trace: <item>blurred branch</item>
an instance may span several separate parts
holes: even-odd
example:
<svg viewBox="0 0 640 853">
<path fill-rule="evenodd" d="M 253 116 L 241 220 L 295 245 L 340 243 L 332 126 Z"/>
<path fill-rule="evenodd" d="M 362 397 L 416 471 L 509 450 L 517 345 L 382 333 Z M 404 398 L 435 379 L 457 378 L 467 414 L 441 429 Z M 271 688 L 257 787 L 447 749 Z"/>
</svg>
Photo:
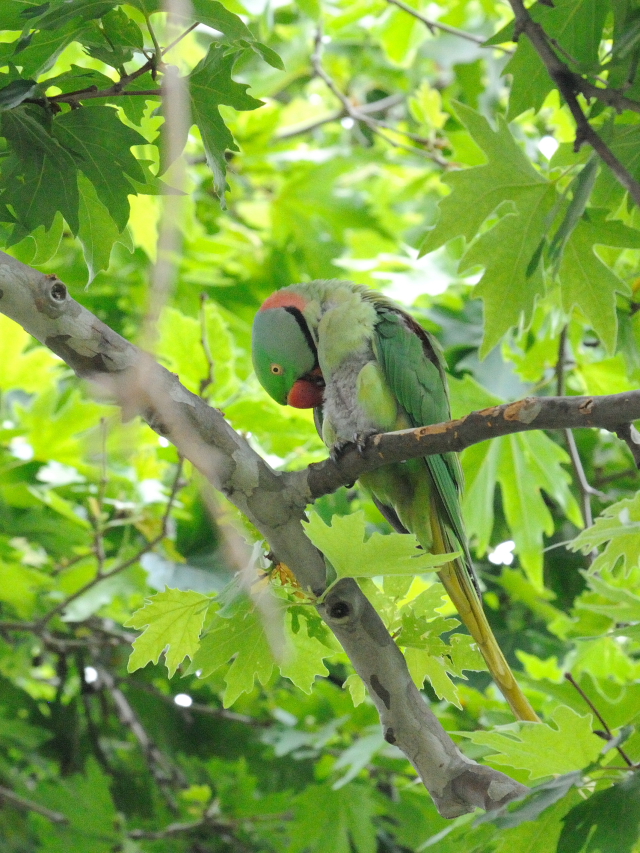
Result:
<svg viewBox="0 0 640 853">
<path fill-rule="evenodd" d="M 167 805 L 173 813 L 178 813 L 178 808 L 174 793 L 176 788 L 186 787 L 186 782 L 181 770 L 172 763 L 157 746 L 144 727 L 138 716 L 121 689 L 117 685 L 115 677 L 107 669 L 95 662 L 98 678 L 97 686 L 106 688 L 111 695 L 118 719 L 123 726 L 129 729 L 139 744 L 147 762 L 152 775 L 161 791 Z"/>
<path fill-rule="evenodd" d="M 373 132 L 393 147 L 419 154 L 428 158 L 444 168 L 448 168 L 449 164 L 438 152 L 433 150 L 433 145 L 430 140 L 407 131 L 400 130 L 383 121 L 372 118 L 359 108 L 353 105 L 347 95 L 343 93 L 325 69 L 322 63 L 323 45 L 322 30 L 319 26 L 316 32 L 314 52 L 311 59 L 315 74 L 322 79 L 330 90 L 341 103 L 346 114 L 355 121 L 362 122 Z M 391 138 L 380 129 L 390 130 L 414 141 L 420 144 L 422 148 L 405 145 Z"/>
<path fill-rule="evenodd" d="M 256 728 L 265 728 L 272 725 L 271 720 L 262 720 L 224 708 L 216 707 L 195 702 L 188 706 L 179 706 L 175 701 L 175 695 L 164 693 L 150 684 L 131 678 L 121 679 L 121 682 L 126 683 L 130 689 L 139 690 L 160 699 L 177 710 L 186 714 L 192 712 L 240 723 Z"/>
<path fill-rule="evenodd" d="M 202 819 L 186 823 L 173 823 L 160 830 L 152 830 L 136 829 L 130 830 L 127 834 L 130 839 L 137 840 L 161 840 L 182 835 L 187 835 L 204 831 L 209 835 L 215 832 L 215 837 L 229 846 L 238 853 L 249 853 L 253 849 L 238 837 L 235 822 L 221 818 L 219 810 L 218 801 L 214 800 L 205 811 Z M 261 816 L 253 816 L 254 821 Z"/>
<path fill-rule="evenodd" d="M 57 824 L 63 824 L 68 823 L 67 817 L 62 813 L 51 810 L 40 804 L 19 795 L 4 786 L 0 786 L 0 803 L 4 802 L 16 808 L 21 811 L 31 811 L 41 815 L 51 822 Z"/>
<path fill-rule="evenodd" d="M 569 108 L 576 124 L 576 134 L 574 148 L 577 152 L 586 141 L 609 167 L 620 184 L 629 192 L 636 205 L 640 206 L 640 184 L 633 177 L 604 141 L 591 126 L 577 98 L 577 94 L 583 91 L 583 79 L 580 75 L 574 74 L 558 56 L 543 28 L 535 22 L 521 0 L 508 0 L 515 15 L 515 28 L 513 37 L 516 42 L 523 33 L 528 37 Z"/>
<path fill-rule="evenodd" d="M 576 690 L 602 725 L 604 730 L 604 739 L 610 741 L 614 739 L 613 733 L 605 720 L 595 705 L 576 681 L 570 672 L 565 672 L 564 677 Z M 636 766 L 619 744 L 616 748 L 619 754 L 629 768 L 635 768 Z M 598 734 L 598 732 L 593 733 Z"/>
<path fill-rule="evenodd" d="M 165 509 L 161 522 L 161 529 L 159 534 L 139 549 L 135 555 L 119 564 L 108 572 L 98 571 L 93 579 L 89 581 L 57 605 L 35 623 L 35 633 L 42 633 L 41 629 L 45 627 L 55 616 L 61 613 L 74 601 L 104 580 L 122 572 L 138 562 L 142 556 L 152 550 L 166 537 L 168 520 L 181 484 L 181 476 L 184 459 L 180 458 Z"/>
<path fill-rule="evenodd" d="M 326 115 L 310 121 L 291 126 L 277 133 L 274 138 L 278 141 L 287 139 L 310 132 L 324 125 L 341 119 L 349 115 L 347 110 L 344 106 L 340 109 L 338 109 Z M 398 94 L 394 94 L 378 100 L 374 102 L 362 104 L 358 106 L 359 113 L 369 114 L 377 112 L 382 112 L 403 102 L 405 96 Z"/>
<path fill-rule="evenodd" d="M 438 30 L 471 42 L 481 47 L 485 47 L 503 52 L 508 55 L 512 54 L 511 50 L 500 45 L 485 45 L 486 37 L 475 35 L 438 21 L 428 18 L 401 0 L 386 0 L 390 5 L 394 5 L 401 9 L 424 24 L 434 36 Z"/>
</svg>

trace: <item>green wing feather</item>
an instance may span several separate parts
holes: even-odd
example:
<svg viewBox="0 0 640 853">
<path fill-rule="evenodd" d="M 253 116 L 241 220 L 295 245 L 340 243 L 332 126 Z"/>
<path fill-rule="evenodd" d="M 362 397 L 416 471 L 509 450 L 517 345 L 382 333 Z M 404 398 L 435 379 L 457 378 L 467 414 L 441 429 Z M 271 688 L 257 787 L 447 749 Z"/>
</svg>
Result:
<svg viewBox="0 0 640 853">
<path fill-rule="evenodd" d="M 379 312 L 381 318 L 376 327 L 377 337 L 374 343 L 377 358 L 393 392 L 408 415 L 413 427 L 443 422 L 450 419 L 450 404 L 442 359 L 437 343 L 410 317 L 400 312 L 384 308 Z M 477 585 L 470 556 L 459 502 L 463 481 L 463 476 L 457 455 L 453 453 L 425 457 L 425 462 L 434 482 L 448 523 L 465 554 L 469 572 Z"/>
<path fill-rule="evenodd" d="M 449 454 L 423 457 L 436 493 L 431 492 L 428 506 L 424 507 L 425 518 L 431 524 L 432 540 L 436 552 L 444 553 L 454 542 L 447 541 L 456 538 L 465 556 L 445 565 L 439 572 L 440 578 L 466 626 L 478 644 L 493 677 L 518 718 L 533 721 L 538 719 L 527 699 L 521 691 L 495 638 L 482 607 L 478 584 L 469 552 L 459 501 L 462 484 L 462 474 L 456 454 Z M 383 303 L 377 308 L 381 319 L 376 326 L 374 349 L 386 380 L 414 426 L 428 425 L 450 420 L 450 408 L 442 360 L 435 341 L 408 315 Z M 387 507 L 377 500 L 379 508 L 386 514 Z"/>
</svg>

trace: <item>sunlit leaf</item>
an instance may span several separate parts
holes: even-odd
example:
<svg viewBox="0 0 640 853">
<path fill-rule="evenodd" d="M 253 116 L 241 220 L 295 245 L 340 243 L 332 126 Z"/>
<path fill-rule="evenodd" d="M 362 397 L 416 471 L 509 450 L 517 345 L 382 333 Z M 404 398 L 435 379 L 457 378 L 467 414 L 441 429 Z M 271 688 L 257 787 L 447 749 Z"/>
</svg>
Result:
<svg viewBox="0 0 640 853">
<path fill-rule="evenodd" d="M 170 678 L 185 657 L 193 658 L 199 646 L 199 639 L 210 598 L 198 592 L 173 589 L 167 589 L 150 598 L 147 603 L 128 620 L 126 626 L 145 630 L 133 644 L 133 651 L 129 660 L 128 668 L 131 673 L 150 662 L 158 663 L 161 652 L 165 652 L 166 664 Z"/>
</svg>

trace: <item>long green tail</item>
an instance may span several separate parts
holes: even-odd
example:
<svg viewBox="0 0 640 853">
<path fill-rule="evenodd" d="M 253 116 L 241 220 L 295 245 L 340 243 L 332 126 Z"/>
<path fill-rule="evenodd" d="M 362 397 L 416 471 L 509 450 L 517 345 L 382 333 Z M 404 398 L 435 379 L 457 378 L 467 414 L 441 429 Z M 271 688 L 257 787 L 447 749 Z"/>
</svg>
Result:
<svg viewBox="0 0 640 853">
<path fill-rule="evenodd" d="M 518 684 L 499 646 L 485 615 L 482 605 L 472 581 L 462 561 L 458 560 L 445 565 L 438 573 L 445 588 L 465 625 L 478 645 L 489 671 L 517 718 L 523 720 L 536 722 L 540 721 Z M 434 553 L 446 553 L 450 549 L 445 539 L 445 535 L 436 512 L 431 512 Z"/>
</svg>

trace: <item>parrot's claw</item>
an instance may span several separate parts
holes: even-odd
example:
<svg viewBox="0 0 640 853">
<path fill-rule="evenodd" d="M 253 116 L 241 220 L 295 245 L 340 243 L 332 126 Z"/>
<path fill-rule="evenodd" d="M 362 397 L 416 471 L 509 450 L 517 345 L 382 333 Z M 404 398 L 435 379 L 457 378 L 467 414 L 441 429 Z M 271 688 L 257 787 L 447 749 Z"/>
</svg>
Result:
<svg viewBox="0 0 640 853">
<path fill-rule="evenodd" d="M 351 443 L 350 441 L 336 441 L 333 445 L 330 450 L 330 457 L 333 462 L 337 464 L 339 461 L 345 450 Z"/>
<path fill-rule="evenodd" d="M 370 436 L 374 432 L 355 432 L 351 441 L 347 440 L 339 440 L 334 443 L 330 451 L 330 457 L 334 463 L 338 463 L 341 457 L 349 446 L 354 445 L 361 456 L 364 452 L 367 441 Z"/>
<path fill-rule="evenodd" d="M 371 433 L 362 432 L 358 433 L 354 433 L 353 440 L 359 454 L 362 455 L 365 449 L 367 440 Z"/>
</svg>

